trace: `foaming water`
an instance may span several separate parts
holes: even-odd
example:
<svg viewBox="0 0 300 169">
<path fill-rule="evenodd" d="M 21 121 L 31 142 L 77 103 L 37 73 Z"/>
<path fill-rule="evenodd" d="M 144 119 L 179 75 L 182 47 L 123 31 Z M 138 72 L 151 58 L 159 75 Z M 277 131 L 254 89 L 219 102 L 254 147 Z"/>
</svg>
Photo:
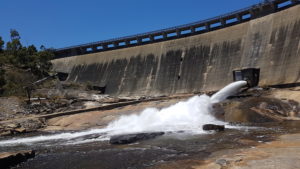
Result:
<svg viewBox="0 0 300 169">
<path fill-rule="evenodd" d="M 71 140 L 76 138 L 94 134 L 99 134 L 103 133 L 104 135 L 106 132 L 110 132 L 106 129 L 92 129 L 92 130 L 77 132 L 69 132 L 57 134 L 49 135 L 44 135 L 31 137 L 14 139 L 8 140 L 0 141 L 0 146 L 4 146 L 20 144 L 30 144 L 38 142 L 50 141 L 57 140 Z"/>
<path fill-rule="evenodd" d="M 213 104 L 223 101 L 229 96 L 235 94 L 239 89 L 248 83 L 245 81 L 238 81 L 230 84 L 209 98 L 207 95 L 195 96 L 185 101 L 179 102 L 169 107 L 160 110 L 156 108 L 147 108 L 139 114 L 121 116 L 119 119 L 112 122 L 106 127 L 102 129 L 94 129 L 71 133 L 72 132 L 42 136 L 38 136 L 0 141 L 0 146 L 7 146 L 21 144 L 30 144 L 38 142 L 45 142 L 57 140 L 65 140 L 69 144 L 70 139 L 72 143 L 83 143 L 91 141 L 106 140 L 112 135 L 142 132 L 165 131 L 172 132 L 179 131 L 183 131 L 194 134 L 199 134 L 204 133 L 202 126 L 207 123 L 220 124 L 225 124 L 225 122 L 220 121 L 210 114 Z M 99 134 L 99 137 L 87 140 L 72 141 L 74 139 L 94 134 Z"/>
<path fill-rule="evenodd" d="M 117 120 L 111 123 L 106 127 L 113 130 L 114 134 L 129 133 L 143 132 L 158 131 L 179 131 L 181 130 L 186 131 L 190 131 L 198 133 L 202 133 L 202 125 L 206 123 L 217 123 L 219 124 L 223 122 L 217 120 L 212 116 L 210 114 L 212 107 L 212 103 L 209 96 L 205 95 L 195 96 L 185 101 L 177 103 L 169 107 L 160 110 L 156 108 L 148 108 L 144 110 L 144 111 L 137 115 L 135 114 L 127 116 L 122 116 Z"/>
<path fill-rule="evenodd" d="M 148 108 L 144 110 L 144 111 L 137 115 L 122 116 L 119 120 L 114 121 L 109 124 L 107 128 L 112 129 L 115 133 L 113 134 L 130 133 L 142 132 L 155 131 L 180 131 L 180 130 L 193 132 L 194 133 L 203 133 L 202 126 L 207 123 L 222 124 L 226 124 L 223 122 L 218 120 L 213 116 L 209 113 L 212 111 L 212 104 L 220 102 L 224 100 L 229 96 L 235 94 L 239 89 L 248 83 L 245 81 L 238 81 L 232 83 L 228 85 L 212 96 L 210 97 L 206 95 L 195 96 L 185 101 L 177 103 L 171 106 L 160 110 L 156 108 Z"/>
</svg>

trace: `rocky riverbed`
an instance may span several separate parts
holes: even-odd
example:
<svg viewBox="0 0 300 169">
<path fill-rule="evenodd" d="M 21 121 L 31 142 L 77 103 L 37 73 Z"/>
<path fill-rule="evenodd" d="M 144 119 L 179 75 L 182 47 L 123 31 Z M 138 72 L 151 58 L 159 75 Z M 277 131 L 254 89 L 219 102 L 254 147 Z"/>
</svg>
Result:
<svg viewBox="0 0 300 169">
<path fill-rule="evenodd" d="M 282 89 L 268 88 L 264 89 L 260 88 L 252 89 L 232 97 L 223 102 L 214 105 L 212 113 L 217 118 L 229 122 L 224 132 L 210 132 L 199 135 L 191 135 L 178 131 L 177 133 L 171 132 L 150 140 L 146 140 L 127 145 L 110 145 L 108 140 L 84 143 L 85 140 L 91 140 L 100 136 L 93 134 L 85 136 L 74 141 L 84 141 L 80 144 L 55 140 L 37 144 L 13 146 L 1 146 L 0 152 L 9 152 L 25 150 L 35 150 L 36 157 L 14 167 L 15 168 L 140 168 L 261 168 L 272 168 L 272 160 L 282 168 L 293 168 L 294 163 L 280 162 L 280 160 L 299 160 L 296 150 L 300 148 L 299 137 L 300 126 L 298 122 L 300 115 L 300 89 L 295 87 Z M 164 108 L 186 99 L 192 95 L 179 95 L 170 97 L 148 98 L 139 97 L 131 98 L 112 98 L 107 96 L 99 101 L 88 99 L 82 102 L 80 106 L 67 109 L 70 104 L 63 106 L 57 111 L 46 113 L 22 113 L 22 106 L 12 106 L 12 110 L 17 110 L 10 116 L 6 116 L 0 123 L 2 134 L 1 140 L 42 135 L 50 135 L 54 133 L 71 132 L 101 128 L 123 115 L 137 114 L 149 107 Z M 81 109 L 81 111 L 60 115 L 62 109 L 70 111 Z M 18 98 L 13 98 L 12 104 L 19 105 Z M 57 112 L 57 116 L 49 116 Z M 118 104 L 128 102 L 128 104 Z M 264 165 L 267 161 L 268 165 Z"/>
</svg>

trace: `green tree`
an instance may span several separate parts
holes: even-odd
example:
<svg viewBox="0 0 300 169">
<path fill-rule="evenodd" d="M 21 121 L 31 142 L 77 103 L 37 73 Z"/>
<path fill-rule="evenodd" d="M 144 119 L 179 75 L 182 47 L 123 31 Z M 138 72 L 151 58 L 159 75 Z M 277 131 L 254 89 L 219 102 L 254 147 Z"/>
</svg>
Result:
<svg viewBox="0 0 300 169">
<path fill-rule="evenodd" d="M 54 56 L 53 51 L 48 49 L 47 49 L 43 51 L 39 51 L 37 54 L 36 68 L 37 68 L 36 74 L 40 77 L 46 76 L 51 68 L 52 65 L 50 61 Z"/>
<path fill-rule="evenodd" d="M 41 45 L 40 48 L 41 52 L 42 51 L 46 50 L 45 46 L 43 45 Z"/>
<path fill-rule="evenodd" d="M 3 41 L 1 35 L 0 38 L 0 52 L 2 52 L 3 51 L 5 42 Z"/>
<path fill-rule="evenodd" d="M 11 29 L 10 31 L 10 35 L 11 41 L 6 43 L 6 57 L 9 62 L 14 65 L 19 66 L 20 66 L 26 62 L 25 58 L 24 58 L 26 55 L 26 48 L 23 47 L 20 41 L 21 38 L 19 34 L 15 29 Z"/>
<path fill-rule="evenodd" d="M 49 72 L 52 66 L 50 60 L 54 57 L 53 50 L 47 48 L 41 45 L 39 52 L 33 44 L 27 47 L 22 45 L 20 40 L 21 38 L 20 34 L 14 29 L 10 29 L 10 41 L 6 42 L 6 46 L 4 49 L 4 42 L 0 36 L 0 95 L 18 95 L 23 89 L 25 82 L 31 83 L 35 80 L 48 76 L 48 72 Z"/>
<path fill-rule="evenodd" d="M 22 47 L 22 45 L 20 41 L 21 38 L 19 34 L 15 29 L 11 29 L 10 34 L 11 42 L 7 42 L 6 47 L 7 50 L 11 52 L 16 52 L 16 51 L 21 49 Z"/>
<path fill-rule="evenodd" d="M 21 39 L 20 35 L 17 30 L 13 29 L 10 29 L 10 36 L 12 41 L 15 40 L 20 40 Z"/>
</svg>

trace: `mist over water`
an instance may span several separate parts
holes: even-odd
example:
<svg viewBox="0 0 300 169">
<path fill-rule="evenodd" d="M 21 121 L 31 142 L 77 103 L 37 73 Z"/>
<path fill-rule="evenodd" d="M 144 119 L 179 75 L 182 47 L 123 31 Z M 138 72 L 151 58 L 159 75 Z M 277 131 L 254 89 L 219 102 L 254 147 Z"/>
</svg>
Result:
<svg viewBox="0 0 300 169">
<path fill-rule="evenodd" d="M 110 136 L 118 134 L 124 134 L 142 132 L 165 131 L 170 132 L 183 131 L 188 133 L 197 134 L 206 133 L 202 130 L 202 126 L 209 123 L 218 124 L 226 124 L 226 123 L 218 120 L 210 114 L 214 103 L 218 103 L 224 100 L 229 96 L 235 94 L 239 89 L 248 83 L 245 81 L 237 81 L 239 82 L 234 82 L 228 85 L 218 92 L 210 97 L 206 95 L 195 96 L 185 101 L 179 102 L 166 108 L 160 110 L 156 108 L 147 108 L 139 114 L 137 114 L 122 116 L 119 119 L 112 122 L 106 127 L 102 129 L 94 129 L 72 133 L 70 132 L 43 136 L 39 136 L 6 140 L 0 141 L 0 146 L 7 146 L 19 144 L 30 144 L 38 142 L 45 142 L 56 140 L 72 141 L 71 143 L 80 143 L 103 140 L 108 140 Z M 88 140 L 74 141 L 74 139 L 90 135 L 99 133 L 99 137 Z"/>
</svg>

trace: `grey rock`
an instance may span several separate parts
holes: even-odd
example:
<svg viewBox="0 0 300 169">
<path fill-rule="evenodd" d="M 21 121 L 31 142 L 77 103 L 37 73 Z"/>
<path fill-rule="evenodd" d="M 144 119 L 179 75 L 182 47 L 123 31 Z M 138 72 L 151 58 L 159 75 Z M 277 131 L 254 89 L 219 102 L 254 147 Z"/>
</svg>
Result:
<svg viewBox="0 0 300 169">
<path fill-rule="evenodd" d="M 222 166 L 222 167 L 227 165 L 230 163 L 225 159 L 218 159 L 217 161 L 216 159 L 216 164 L 218 164 Z"/>
</svg>

